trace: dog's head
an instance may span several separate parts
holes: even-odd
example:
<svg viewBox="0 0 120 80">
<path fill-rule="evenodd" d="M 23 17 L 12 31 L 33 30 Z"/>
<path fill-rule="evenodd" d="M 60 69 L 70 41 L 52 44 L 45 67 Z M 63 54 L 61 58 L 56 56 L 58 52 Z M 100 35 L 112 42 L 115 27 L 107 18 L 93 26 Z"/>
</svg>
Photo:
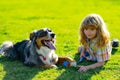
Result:
<svg viewBox="0 0 120 80">
<path fill-rule="evenodd" d="M 39 30 L 35 30 L 31 33 L 30 34 L 30 40 L 34 42 L 35 42 L 36 45 L 39 50 L 41 47 L 41 46 L 45 46 L 49 48 L 50 49 L 56 50 L 54 49 L 56 49 L 54 43 L 55 45 L 55 33 L 51 30 L 47 28 L 43 28 Z"/>
</svg>

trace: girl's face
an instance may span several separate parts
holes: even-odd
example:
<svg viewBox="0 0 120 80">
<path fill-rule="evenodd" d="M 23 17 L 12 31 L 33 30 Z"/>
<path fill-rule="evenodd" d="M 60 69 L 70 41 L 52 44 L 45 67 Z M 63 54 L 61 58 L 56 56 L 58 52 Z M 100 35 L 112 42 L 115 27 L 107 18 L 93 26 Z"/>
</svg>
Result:
<svg viewBox="0 0 120 80">
<path fill-rule="evenodd" d="M 86 26 L 88 27 L 84 29 L 84 33 L 85 35 L 88 39 L 92 39 L 96 37 L 96 33 L 97 31 L 95 27 L 93 26 Z"/>
</svg>

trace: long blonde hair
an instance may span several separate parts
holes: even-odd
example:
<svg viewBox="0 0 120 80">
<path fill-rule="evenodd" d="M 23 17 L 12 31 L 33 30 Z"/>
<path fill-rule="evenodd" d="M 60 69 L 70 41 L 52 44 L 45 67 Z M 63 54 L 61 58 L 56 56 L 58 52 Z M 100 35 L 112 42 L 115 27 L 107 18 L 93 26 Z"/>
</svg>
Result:
<svg viewBox="0 0 120 80">
<path fill-rule="evenodd" d="M 86 42 L 87 38 L 84 33 L 84 29 L 88 27 L 89 26 L 94 26 L 96 28 L 97 32 L 96 36 L 97 40 L 97 42 L 96 42 L 98 47 L 103 47 L 107 46 L 110 41 L 110 35 L 106 27 L 105 23 L 100 15 L 96 14 L 91 14 L 87 16 L 86 16 L 83 20 L 80 26 L 80 41 L 82 45 L 87 46 L 87 40 Z"/>
</svg>

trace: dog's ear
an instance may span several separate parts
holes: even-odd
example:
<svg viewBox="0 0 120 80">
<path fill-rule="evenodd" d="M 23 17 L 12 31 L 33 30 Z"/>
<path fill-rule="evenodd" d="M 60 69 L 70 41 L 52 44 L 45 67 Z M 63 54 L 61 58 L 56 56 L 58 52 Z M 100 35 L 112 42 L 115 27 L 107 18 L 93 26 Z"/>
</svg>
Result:
<svg viewBox="0 0 120 80">
<path fill-rule="evenodd" d="M 37 30 L 34 30 L 34 31 L 30 33 L 30 38 L 29 36 L 30 40 L 33 40 L 36 36 Z"/>
</svg>

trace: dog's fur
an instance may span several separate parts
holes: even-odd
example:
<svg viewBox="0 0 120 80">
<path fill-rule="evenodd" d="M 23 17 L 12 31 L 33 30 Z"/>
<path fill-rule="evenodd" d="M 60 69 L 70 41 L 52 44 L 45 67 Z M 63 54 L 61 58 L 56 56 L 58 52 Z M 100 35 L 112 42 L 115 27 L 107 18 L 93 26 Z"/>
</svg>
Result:
<svg viewBox="0 0 120 80">
<path fill-rule="evenodd" d="M 4 42 L 1 47 L 0 51 L 3 55 L 8 57 L 12 59 L 17 59 L 22 61 L 25 65 L 30 66 L 35 66 L 33 65 L 47 68 L 52 67 L 56 67 L 56 65 L 54 64 L 56 64 L 58 60 L 58 56 L 56 55 L 54 50 L 55 50 L 54 44 L 55 42 L 55 35 L 51 30 L 47 28 L 43 28 L 43 29 L 32 31 L 34 32 L 30 33 L 30 39 L 28 40 L 24 40 L 20 42 L 18 42 L 14 44 L 10 41 Z M 52 47 L 51 49 L 48 45 L 52 46 Z"/>
<path fill-rule="evenodd" d="M 24 64 L 28 66 L 36 66 L 46 68 L 50 68 L 57 67 L 56 64 L 58 63 L 62 63 L 66 60 L 71 63 L 75 62 L 70 58 L 64 57 L 60 57 L 58 58 L 57 54 L 55 52 L 55 33 L 51 30 L 47 28 L 43 28 L 43 29 L 32 31 L 34 32 L 30 33 L 30 39 L 21 41 L 22 42 L 18 42 L 14 44 L 10 41 L 5 42 L 1 45 L 0 52 L 1 54 L 2 52 L 2 55 L 9 57 L 9 58 L 22 61 L 23 63 Z"/>
</svg>

